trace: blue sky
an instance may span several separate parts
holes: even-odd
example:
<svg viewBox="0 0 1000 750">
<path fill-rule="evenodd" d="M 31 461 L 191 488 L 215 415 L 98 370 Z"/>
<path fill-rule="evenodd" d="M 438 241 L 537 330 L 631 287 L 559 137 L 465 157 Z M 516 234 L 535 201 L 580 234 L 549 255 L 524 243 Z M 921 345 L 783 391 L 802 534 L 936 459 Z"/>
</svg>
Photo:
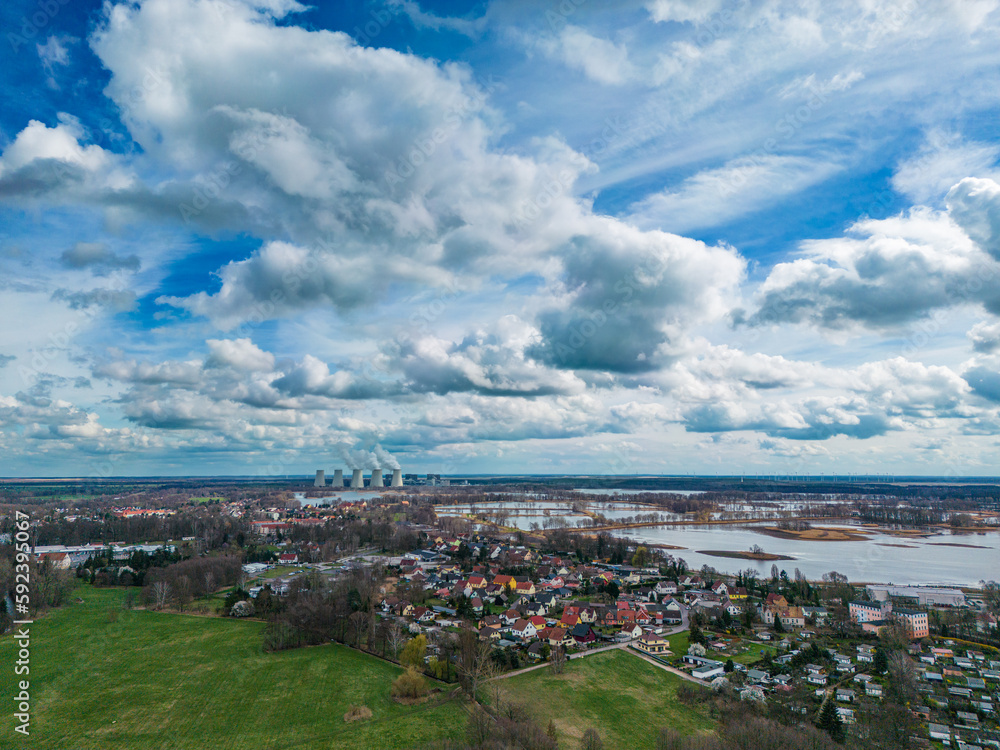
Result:
<svg viewBox="0 0 1000 750">
<path fill-rule="evenodd" d="M 352 463 L 399 463 L 411 471 L 450 473 L 884 472 L 942 475 L 996 473 L 1000 395 L 1000 140 L 997 136 L 1000 9 L 996 1 L 796 3 L 773 0 L 420 3 L 403 0 L 307 6 L 288 0 L 161 0 L 111 3 L 5 3 L 0 116 L 0 286 L 6 322 L 0 343 L 0 475 L 302 474 Z"/>
</svg>

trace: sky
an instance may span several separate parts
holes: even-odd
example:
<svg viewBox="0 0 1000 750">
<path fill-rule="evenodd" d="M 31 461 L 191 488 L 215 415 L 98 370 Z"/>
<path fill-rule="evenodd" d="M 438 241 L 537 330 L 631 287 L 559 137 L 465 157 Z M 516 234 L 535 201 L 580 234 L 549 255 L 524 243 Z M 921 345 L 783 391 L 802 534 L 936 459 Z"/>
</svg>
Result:
<svg viewBox="0 0 1000 750">
<path fill-rule="evenodd" d="M 305 4 L 289 0 L 14 0 L 0 6 L 0 476 L 278 475 L 397 463 L 411 473 L 665 474 L 824 473 L 995 475 L 1000 461 L 1000 0 L 852 1 L 717 0 L 436 2 L 409 0 Z"/>
</svg>

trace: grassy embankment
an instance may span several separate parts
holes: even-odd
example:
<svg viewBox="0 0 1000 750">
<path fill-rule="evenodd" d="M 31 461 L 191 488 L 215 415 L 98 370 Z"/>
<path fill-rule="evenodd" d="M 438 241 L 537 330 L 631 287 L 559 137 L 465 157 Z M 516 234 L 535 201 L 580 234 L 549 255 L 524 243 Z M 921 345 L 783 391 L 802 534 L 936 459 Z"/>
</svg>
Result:
<svg viewBox="0 0 1000 750">
<path fill-rule="evenodd" d="M 563 674 L 557 676 L 549 669 L 536 670 L 502 681 L 505 698 L 525 706 L 531 715 L 545 728 L 551 719 L 556 725 L 561 748 L 576 748 L 583 733 L 589 728 L 597 729 L 606 748 L 653 748 L 660 727 L 672 727 L 691 733 L 712 731 L 714 724 L 707 711 L 700 705 L 688 706 L 678 702 L 676 695 L 681 679 L 631 654 L 615 650 L 569 661 Z"/>
</svg>

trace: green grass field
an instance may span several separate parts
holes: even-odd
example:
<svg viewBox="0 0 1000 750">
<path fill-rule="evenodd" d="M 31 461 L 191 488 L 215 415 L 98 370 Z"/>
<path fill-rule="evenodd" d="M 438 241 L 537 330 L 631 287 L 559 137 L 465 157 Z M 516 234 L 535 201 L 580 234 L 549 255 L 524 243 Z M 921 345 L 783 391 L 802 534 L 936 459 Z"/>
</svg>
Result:
<svg viewBox="0 0 1000 750">
<path fill-rule="evenodd" d="M 714 729 L 714 724 L 704 708 L 680 704 L 675 695 L 681 679 L 621 650 L 614 650 L 568 662 L 562 675 L 556 675 L 546 668 L 503 680 L 506 698 L 522 704 L 544 728 L 551 719 L 555 722 L 562 748 L 576 748 L 583 733 L 589 728 L 597 729 L 606 748 L 653 748 L 660 727 L 673 727 L 688 734 Z"/>
<path fill-rule="evenodd" d="M 292 573 L 298 573 L 300 574 L 307 569 L 301 566 L 277 566 L 266 571 L 257 577 L 264 579 L 265 581 L 274 579 L 280 577 L 286 577 Z"/>
<path fill-rule="evenodd" d="M 760 660 L 764 651 L 771 651 L 777 653 L 775 645 L 747 642 L 743 645 L 748 647 L 748 650 L 733 657 L 734 662 L 749 665 L 755 664 Z"/>
<path fill-rule="evenodd" d="M 30 750 L 107 750 L 199 750 L 210 747 L 225 750 L 302 750 L 412 748 L 439 738 L 463 736 L 467 717 L 462 699 L 446 700 L 443 694 L 422 705 L 406 707 L 390 700 L 390 685 L 400 668 L 336 644 L 269 654 L 260 650 L 262 623 L 139 611 L 122 611 L 123 590 L 77 588 L 84 601 L 48 613 L 32 625 L 31 666 L 32 725 L 29 739 L 12 732 L 14 642 L 9 634 L 0 638 L 0 705 L 4 705 L 0 747 Z M 370 720 L 345 725 L 343 715 L 352 704 L 365 705 L 374 713 Z"/>
</svg>

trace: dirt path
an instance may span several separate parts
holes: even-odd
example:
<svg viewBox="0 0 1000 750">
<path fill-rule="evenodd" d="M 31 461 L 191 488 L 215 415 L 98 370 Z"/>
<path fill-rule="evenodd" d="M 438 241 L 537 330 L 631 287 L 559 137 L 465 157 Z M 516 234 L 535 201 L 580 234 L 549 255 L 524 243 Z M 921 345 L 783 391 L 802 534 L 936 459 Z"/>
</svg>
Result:
<svg viewBox="0 0 1000 750">
<path fill-rule="evenodd" d="M 706 683 L 676 668 L 664 664 L 643 653 L 630 649 L 627 652 L 657 667 L 673 674 L 685 680 L 702 686 L 706 686 Z"/>
</svg>

